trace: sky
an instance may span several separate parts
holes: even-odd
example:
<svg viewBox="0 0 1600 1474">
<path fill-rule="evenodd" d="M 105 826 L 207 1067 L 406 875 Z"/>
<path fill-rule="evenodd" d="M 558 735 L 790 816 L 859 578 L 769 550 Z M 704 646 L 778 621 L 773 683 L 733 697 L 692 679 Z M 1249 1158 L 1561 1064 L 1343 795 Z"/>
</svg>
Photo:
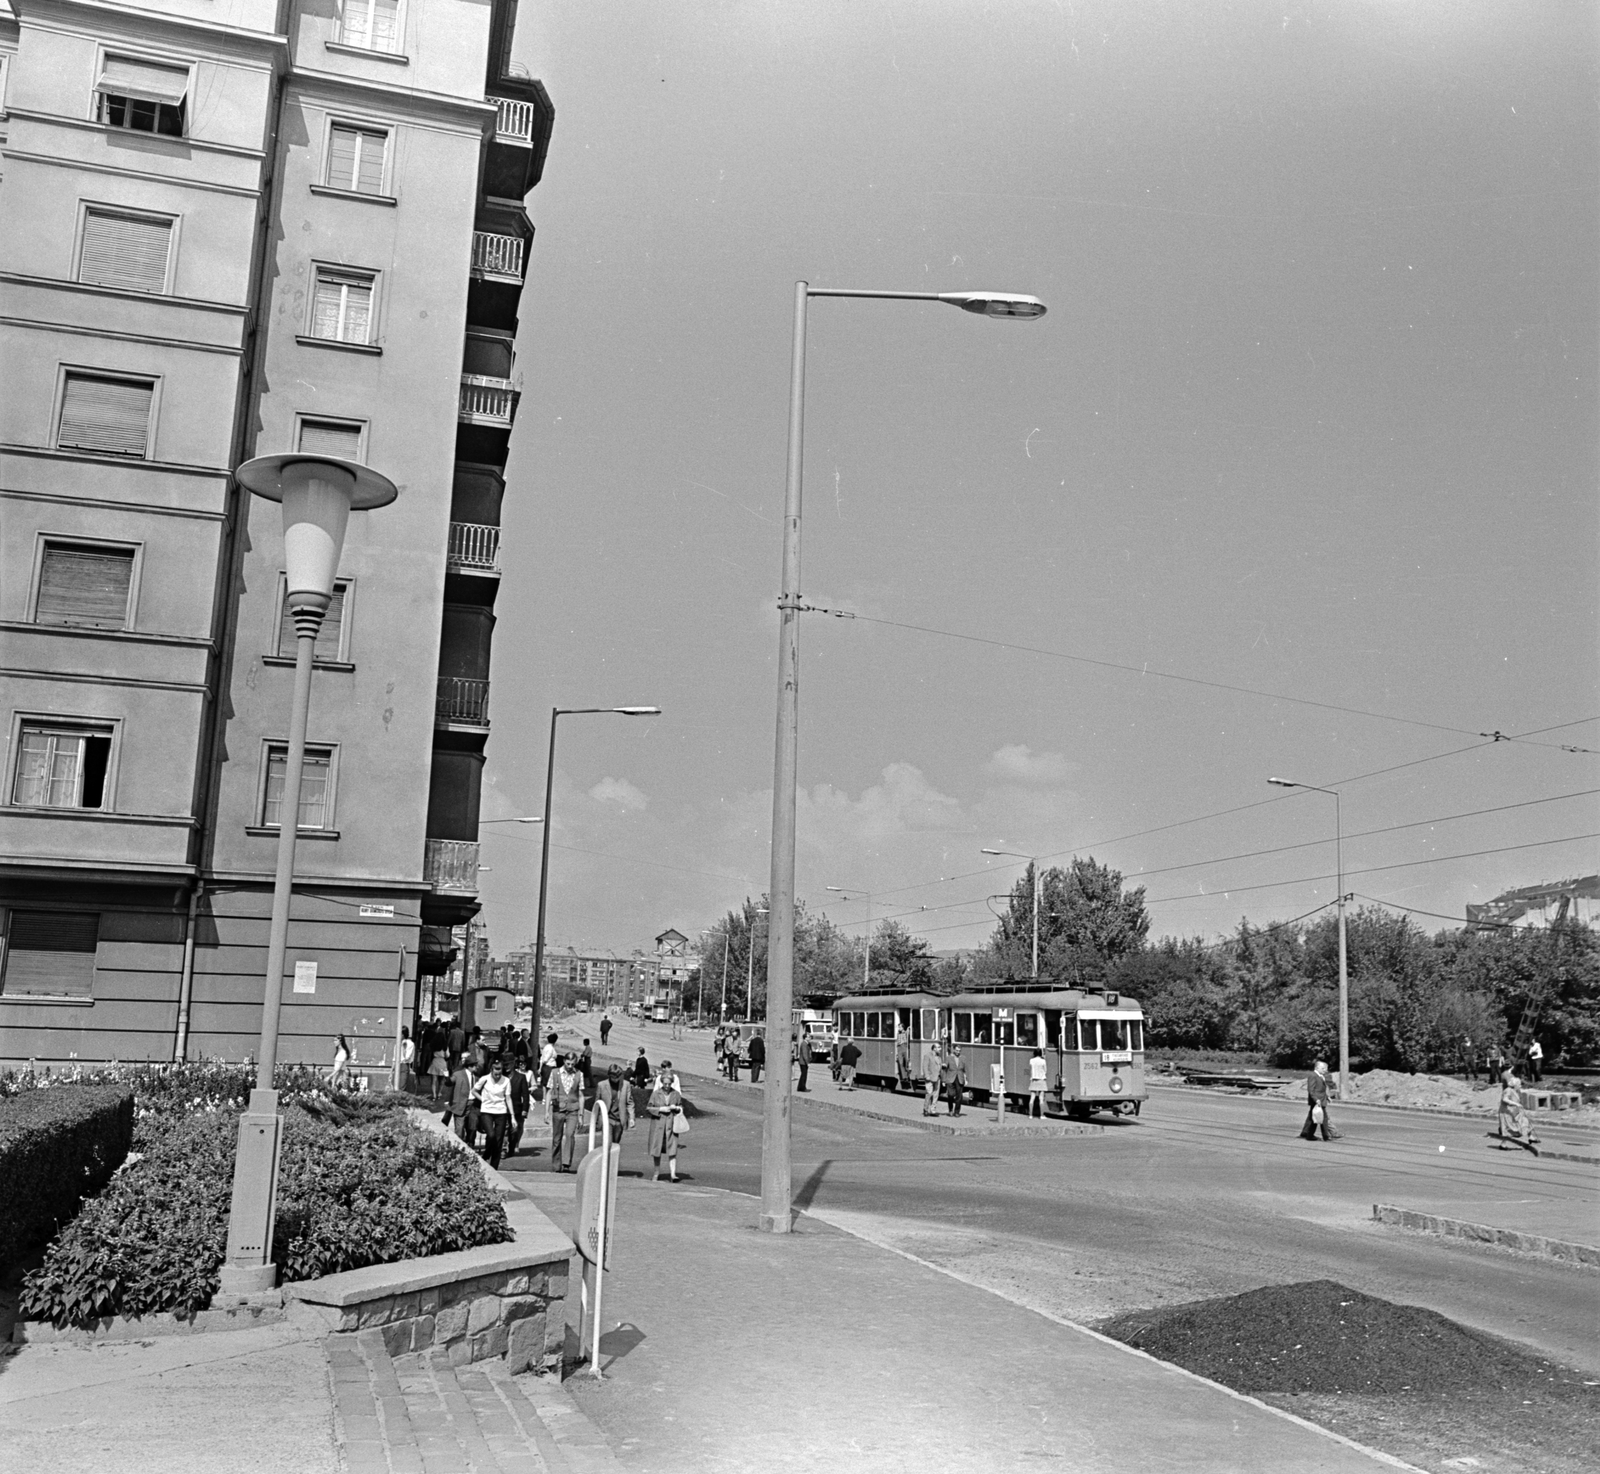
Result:
<svg viewBox="0 0 1600 1474">
<path fill-rule="evenodd" d="M 1430 931 L 1504 889 L 1600 869 L 1600 673 L 1597 669 L 1597 40 L 1590 7 L 1555 3 L 1252 4 L 1240 0 L 523 0 L 515 50 L 556 104 L 517 347 L 523 391 L 508 473 L 484 818 L 541 813 L 551 706 L 659 705 L 662 717 L 566 716 L 559 721 L 547 927 L 550 946 L 628 953 L 671 925 L 690 935 L 768 886 L 780 545 L 794 283 L 882 290 L 1031 292 L 1050 306 L 1038 323 L 995 322 L 934 303 L 813 300 L 809 316 L 802 585 L 805 602 L 858 617 L 802 616 L 797 888 L 804 901 L 859 935 L 867 905 L 826 891 L 853 887 L 940 950 L 981 946 L 1024 863 L 979 853 L 1090 854 L 1144 887 L 1154 935 L 1205 936 L 1312 912 L 1335 899 L 1334 798 L 1267 786 L 1273 775 L 1339 790 L 1347 891 L 1403 907 Z M 540 830 L 502 823 L 483 828 L 485 919 L 499 955 L 534 936 Z"/>
</svg>

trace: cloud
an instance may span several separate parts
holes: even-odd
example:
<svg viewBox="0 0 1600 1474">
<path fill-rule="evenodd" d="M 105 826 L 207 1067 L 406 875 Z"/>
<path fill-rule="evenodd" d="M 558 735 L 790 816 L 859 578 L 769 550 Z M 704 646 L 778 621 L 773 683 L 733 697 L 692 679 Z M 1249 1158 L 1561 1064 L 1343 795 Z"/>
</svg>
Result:
<svg viewBox="0 0 1600 1474">
<path fill-rule="evenodd" d="M 614 805 L 622 812 L 643 811 L 648 805 L 648 798 L 640 789 L 626 780 L 608 776 L 588 790 L 588 796 L 598 802 Z"/>
<path fill-rule="evenodd" d="M 1025 744 L 1011 744 L 999 748 L 986 763 L 985 770 L 990 776 L 1007 783 L 1035 786 L 1057 786 L 1067 782 L 1076 768 L 1061 753 L 1034 752 Z"/>
</svg>

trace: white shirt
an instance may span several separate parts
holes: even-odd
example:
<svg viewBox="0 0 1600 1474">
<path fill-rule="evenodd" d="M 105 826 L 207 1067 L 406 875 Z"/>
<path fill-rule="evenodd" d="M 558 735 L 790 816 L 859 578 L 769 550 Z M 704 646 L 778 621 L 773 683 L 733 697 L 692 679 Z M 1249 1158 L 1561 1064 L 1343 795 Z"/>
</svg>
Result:
<svg viewBox="0 0 1600 1474">
<path fill-rule="evenodd" d="M 474 1088 L 474 1094 L 479 1098 L 481 1111 L 486 1114 L 511 1114 L 511 1083 L 509 1077 L 503 1076 L 497 1080 L 490 1074 L 479 1080 Z"/>
<path fill-rule="evenodd" d="M 555 1064 L 557 1053 L 555 1046 L 547 1042 L 542 1048 L 540 1054 L 540 1064 L 552 1066 Z"/>
<path fill-rule="evenodd" d="M 401 1059 L 403 1063 L 410 1064 L 415 1057 L 416 1049 L 414 1040 L 407 1038 L 401 1042 Z"/>
<path fill-rule="evenodd" d="M 1041 1057 L 1035 1057 L 1030 1060 L 1030 1084 L 1036 1084 L 1042 1086 L 1047 1083 L 1047 1061 Z"/>
</svg>

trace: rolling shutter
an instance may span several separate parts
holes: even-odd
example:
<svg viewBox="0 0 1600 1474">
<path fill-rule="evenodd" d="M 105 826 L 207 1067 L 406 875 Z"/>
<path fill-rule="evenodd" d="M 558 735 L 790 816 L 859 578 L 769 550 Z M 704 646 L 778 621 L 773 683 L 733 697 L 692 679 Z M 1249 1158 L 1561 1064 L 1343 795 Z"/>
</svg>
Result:
<svg viewBox="0 0 1600 1474">
<path fill-rule="evenodd" d="M 66 376 L 57 447 L 104 451 L 115 454 L 143 457 L 147 454 L 150 412 L 153 398 L 153 383 L 71 374 Z"/>
<path fill-rule="evenodd" d="M 360 461 L 361 426 L 309 419 L 300 423 L 298 450 L 312 454 L 333 456 L 354 461 Z"/>
<path fill-rule="evenodd" d="M 97 89 L 100 93 L 177 106 L 183 102 L 189 85 L 189 70 L 185 67 L 173 67 L 128 57 L 107 55 Z"/>
<path fill-rule="evenodd" d="M 360 128 L 336 123 L 330 130 L 328 184 L 333 187 L 371 194 L 381 194 L 387 132 Z"/>
<path fill-rule="evenodd" d="M 5 995 L 92 997 L 99 916 L 95 913 L 11 911 L 6 940 L 4 971 L 0 989 Z"/>
<path fill-rule="evenodd" d="M 348 584 L 336 581 L 329 606 L 314 645 L 314 661 L 339 662 L 341 655 L 342 628 Z M 286 598 L 281 608 L 277 652 L 280 657 L 295 658 L 297 637 Z"/>
<path fill-rule="evenodd" d="M 155 292 L 165 290 L 171 230 L 171 221 L 120 215 L 91 209 L 86 214 L 78 279 L 85 282 Z"/>
<path fill-rule="evenodd" d="M 122 629 L 126 625 L 133 559 L 132 549 L 99 549 L 47 543 L 44 550 L 35 613 L 35 622 L 112 629 Z"/>
</svg>

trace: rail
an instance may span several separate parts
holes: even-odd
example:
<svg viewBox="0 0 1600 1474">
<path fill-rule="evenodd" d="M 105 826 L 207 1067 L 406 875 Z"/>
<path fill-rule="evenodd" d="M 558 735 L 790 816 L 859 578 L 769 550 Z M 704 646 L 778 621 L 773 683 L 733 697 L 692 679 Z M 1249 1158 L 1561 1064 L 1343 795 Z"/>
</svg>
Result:
<svg viewBox="0 0 1600 1474">
<path fill-rule="evenodd" d="M 440 677 L 437 684 L 436 709 L 436 725 L 458 724 L 487 727 L 489 723 L 488 704 L 490 682 L 484 679 Z"/>
<path fill-rule="evenodd" d="M 478 889 L 479 845 L 476 841 L 460 841 L 429 838 L 425 840 L 424 878 L 436 891 L 476 893 Z"/>
<path fill-rule="evenodd" d="M 472 270 L 487 275 L 510 277 L 520 281 L 523 275 L 524 241 L 520 236 L 474 230 L 472 246 Z"/>
<path fill-rule="evenodd" d="M 498 569 L 499 526 L 460 522 L 452 522 L 449 526 L 447 566 L 485 571 Z"/>
<path fill-rule="evenodd" d="M 510 428 L 514 417 L 516 392 L 510 380 L 483 375 L 465 374 L 461 378 L 459 418 L 465 422 L 498 425 Z"/>
</svg>

